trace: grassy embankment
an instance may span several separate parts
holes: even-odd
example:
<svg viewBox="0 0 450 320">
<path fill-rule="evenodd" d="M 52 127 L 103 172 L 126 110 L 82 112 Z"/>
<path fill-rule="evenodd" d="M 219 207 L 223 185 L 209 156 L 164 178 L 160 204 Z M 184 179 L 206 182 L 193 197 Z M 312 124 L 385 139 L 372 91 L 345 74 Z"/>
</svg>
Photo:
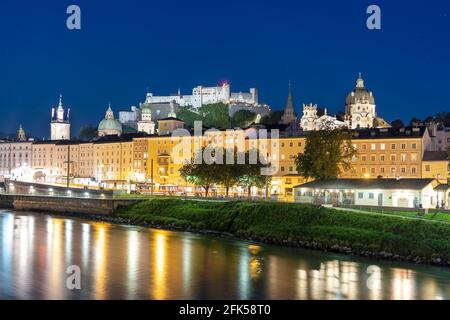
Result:
<svg viewBox="0 0 450 320">
<path fill-rule="evenodd" d="M 389 215 L 400 216 L 407 218 L 412 218 L 440 222 L 445 222 L 450 223 L 450 214 L 443 212 L 439 212 L 439 210 L 432 210 L 426 215 L 422 214 L 417 211 L 394 211 L 375 209 L 371 210 L 367 209 L 362 209 L 359 211 L 364 211 L 368 213 L 373 213 Z"/>
<path fill-rule="evenodd" d="M 450 224 L 407 219 L 379 214 L 365 214 L 321 208 L 306 205 L 279 203 L 188 201 L 178 199 L 167 199 L 155 198 L 135 205 L 129 208 L 120 210 L 116 215 L 135 224 L 147 224 L 165 228 L 187 230 L 210 230 L 232 234 L 238 237 L 278 244 L 283 244 L 366 255 L 388 256 L 397 255 L 412 261 L 414 257 L 420 257 L 419 261 L 423 260 L 446 263 L 450 261 Z"/>
</svg>

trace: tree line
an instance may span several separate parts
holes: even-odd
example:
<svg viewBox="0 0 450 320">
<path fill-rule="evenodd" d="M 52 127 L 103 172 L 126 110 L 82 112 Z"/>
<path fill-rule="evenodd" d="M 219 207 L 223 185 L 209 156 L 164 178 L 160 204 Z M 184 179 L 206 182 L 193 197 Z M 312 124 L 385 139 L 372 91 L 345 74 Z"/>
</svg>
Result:
<svg viewBox="0 0 450 320">
<path fill-rule="evenodd" d="M 182 166 L 179 171 L 184 180 L 196 186 L 202 187 L 205 193 L 205 197 L 207 197 L 212 186 L 219 185 L 224 187 L 226 196 L 229 197 L 229 191 L 232 187 L 239 186 L 245 188 L 247 191 L 248 196 L 250 196 L 252 187 L 263 188 L 271 180 L 266 176 L 261 174 L 261 169 L 266 166 L 258 161 L 254 164 L 250 164 L 248 160 L 250 156 L 250 152 L 241 153 L 245 156 L 244 164 L 238 164 L 238 154 L 240 153 L 235 150 L 233 164 L 221 164 L 214 162 L 210 165 L 204 161 L 200 163 L 196 164 L 193 157 L 190 163 L 188 163 Z M 205 148 L 203 148 L 201 154 L 204 154 Z"/>
</svg>

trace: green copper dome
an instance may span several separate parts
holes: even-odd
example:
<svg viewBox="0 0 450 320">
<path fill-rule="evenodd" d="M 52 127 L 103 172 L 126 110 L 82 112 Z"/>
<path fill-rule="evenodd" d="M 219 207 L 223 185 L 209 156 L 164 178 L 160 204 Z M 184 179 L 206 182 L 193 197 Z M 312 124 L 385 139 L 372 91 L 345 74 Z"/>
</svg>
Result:
<svg viewBox="0 0 450 320">
<path fill-rule="evenodd" d="M 122 125 L 119 120 L 113 119 L 104 119 L 99 123 L 98 130 L 101 131 L 111 130 L 122 131 Z"/>
<path fill-rule="evenodd" d="M 115 119 L 114 118 L 114 114 L 111 108 L 111 106 L 109 106 L 106 112 L 105 119 L 104 119 L 99 123 L 98 130 L 99 135 L 112 135 L 116 134 L 120 135 L 122 132 L 122 125 L 119 120 Z"/>
</svg>

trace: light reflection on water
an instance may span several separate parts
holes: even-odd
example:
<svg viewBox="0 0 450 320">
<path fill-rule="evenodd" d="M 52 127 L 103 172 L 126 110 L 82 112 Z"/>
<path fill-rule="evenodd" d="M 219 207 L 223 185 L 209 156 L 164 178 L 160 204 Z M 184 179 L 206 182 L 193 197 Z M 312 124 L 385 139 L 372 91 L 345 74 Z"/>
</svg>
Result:
<svg viewBox="0 0 450 320">
<path fill-rule="evenodd" d="M 76 219 L 0 210 L 0 299 L 7 299 L 334 299 L 450 299 L 450 269 L 361 259 L 340 255 L 254 244 L 246 242 L 182 233 L 85 221 Z M 78 265 L 82 271 L 81 290 L 70 290 L 66 288 L 66 268 L 71 265 Z"/>
</svg>

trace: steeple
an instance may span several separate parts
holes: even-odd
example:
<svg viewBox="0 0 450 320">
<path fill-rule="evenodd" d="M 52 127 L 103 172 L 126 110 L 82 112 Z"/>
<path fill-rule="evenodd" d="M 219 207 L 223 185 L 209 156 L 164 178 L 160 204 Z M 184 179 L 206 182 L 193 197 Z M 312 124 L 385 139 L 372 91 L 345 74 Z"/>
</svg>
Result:
<svg viewBox="0 0 450 320">
<path fill-rule="evenodd" d="M 288 88 L 288 94 L 287 103 L 281 121 L 284 124 L 289 124 L 296 121 L 297 119 L 295 112 L 292 95 L 291 81 L 289 81 Z"/>
</svg>

